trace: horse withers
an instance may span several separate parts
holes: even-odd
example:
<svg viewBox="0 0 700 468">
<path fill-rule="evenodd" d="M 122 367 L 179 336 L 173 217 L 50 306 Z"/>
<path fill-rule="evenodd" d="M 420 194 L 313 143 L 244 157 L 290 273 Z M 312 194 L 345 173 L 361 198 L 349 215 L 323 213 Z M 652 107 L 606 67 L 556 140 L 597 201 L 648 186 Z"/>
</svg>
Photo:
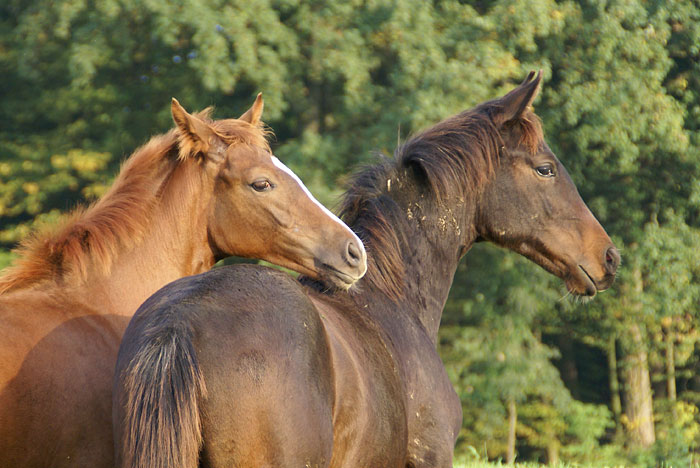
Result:
<svg viewBox="0 0 700 468">
<path fill-rule="evenodd" d="M 296 176 L 272 155 L 261 120 L 263 101 L 259 95 L 252 107 L 238 119 L 211 121 L 208 111 L 191 116 L 173 99 L 172 114 L 177 127 L 165 135 L 154 137 L 126 161 L 110 190 L 91 207 L 74 212 L 58 225 L 36 233 L 23 243 L 15 266 L 5 271 L 0 281 L 0 467 L 86 466 L 110 468 L 114 466 L 111 415 L 111 388 L 118 347 L 129 320 L 143 300 L 174 279 L 208 270 L 219 258 L 235 255 L 265 259 L 346 289 L 366 271 L 366 251 L 357 236 L 312 197 Z"/>
<path fill-rule="evenodd" d="M 369 253 L 367 275 L 349 292 L 329 290 L 314 280 L 297 281 L 277 271 L 250 265 L 225 268 L 173 282 L 148 299 L 135 315 L 124 336 L 115 373 L 114 418 L 118 467 L 122 468 L 303 466 L 312 467 L 449 467 L 461 421 L 461 406 L 436 350 L 440 318 L 460 258 L 477 240 L 485 240 L 521 253 L 563 280 L 571 294 L 592 296 L 612 285 L 620 259 L 614 244 L 581 199 L 568 174 L 545 142 L 539 119 L 531 110 L 542 76 L 534 73 L 510 93 L 449 118 L 412 138 L 396 150 L 395 156 L 360 171 L 352 180 L 342 203 L 342 217 L 364 240 Z"/>
</svg>

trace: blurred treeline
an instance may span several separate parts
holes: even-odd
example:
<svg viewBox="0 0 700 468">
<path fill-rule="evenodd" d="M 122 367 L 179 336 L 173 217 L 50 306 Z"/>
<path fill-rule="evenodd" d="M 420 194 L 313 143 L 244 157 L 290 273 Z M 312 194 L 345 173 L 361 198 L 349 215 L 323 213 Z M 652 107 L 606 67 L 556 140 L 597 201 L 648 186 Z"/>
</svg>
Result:
<svg viewBox="0 0 700 468">
<path fill-rule="evenodd" d="M 337 0 L 4 0 L 0 5 L 0 249 L 0 266 L 8 263 L 8 251 L 38 221 L 49 222 L 80 201 L 100 196 L 115 174 L 121 161 L 150 136 L 170 129 L 169 99 L 174 95 L 191 111 L 215 104 L 217 117 L 239 116 L 263 90 L 266 104 L 264 118 L 276 133 L 275 152 L 297 172 L 323 201 L 331 205 L 340 192 L 339 181 L 358 163 L 371 161 L 373 151 L 392 152 L 398 139 L 511 88 L 532 69 L 544 69 L 545 82 L 534 108 L 543 120 L 549 144 L 569 170 L 582 195 L 622 251 L 623 263 L 615 286 L 589 303 L 567 298 L 561 282 L 520 257 L 489 246 L 476 246 L 459 268 L 443 321 L 440 349 L 464 406 L 464 425 L 457 446 L 457 455 L 528 460 L 647 465 L 696 463 L 700 457 L 700 132 L 700 3 L 696 0 L 481 1 Z"/>
</svg>

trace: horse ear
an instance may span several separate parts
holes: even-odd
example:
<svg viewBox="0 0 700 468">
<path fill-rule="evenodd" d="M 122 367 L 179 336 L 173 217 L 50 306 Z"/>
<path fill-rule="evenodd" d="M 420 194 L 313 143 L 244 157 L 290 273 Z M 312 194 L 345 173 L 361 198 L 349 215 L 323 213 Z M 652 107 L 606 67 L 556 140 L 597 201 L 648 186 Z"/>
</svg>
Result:
<svg viewBox="0 0 700 468">
<path fill-rule="evenodd" d="M 209 152 L 212 141 L 212 137 L 216 137 L 215 133 L 209 125 L 197 117 L 190 114 L 185 110 L 175 98 L 172 98 L 171 109 L 173 119 L 179 130 L 179 137 L 180 159 L 184 159 L 192 155 L 201 153 L 205 154 Z"/>
<path fill-rule="evenodd" d="M 251 107 L 243 114 L 239 118 L 239 120 L 243 120 L 255 126 L 259 125 L 264 105 L 262 94 L 260 92 L 257 96 L 255 101 Z"/>
<path fill-rule="evenodd" d="M 498 100 L 499 108 L 498 112 L 494 116 L 494 122 L 498 125 L 520 118 L 538 95 L 542 78 L 542 70 L 537 72 L 531 71 L 523 82 L 516 88 Z"/>
</svg>

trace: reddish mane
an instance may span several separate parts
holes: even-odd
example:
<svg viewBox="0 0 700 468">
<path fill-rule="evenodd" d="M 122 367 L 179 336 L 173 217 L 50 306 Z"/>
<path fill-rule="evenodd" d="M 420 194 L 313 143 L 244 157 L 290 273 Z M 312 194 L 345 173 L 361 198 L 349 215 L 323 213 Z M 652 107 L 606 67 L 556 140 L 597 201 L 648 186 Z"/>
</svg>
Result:
<svg viewBox="0 0 700 468">
<path fill-rule="evenodd" d="M 121 248 L 129 248 L 140 241 L 145 233 L 153 206 L 161 202 L 161 187 L 183 160 L 192 157 L 192 148 L 180 144 L 179 131 L 174 129 L 163 135 L 156 136 L 134 152 L 124 163 L 112 186 L 104 196 L 89 206 L 75 209 L 56 224 L 43 226 L 23 240 L 15 251 L 18 255 L 12 266 L 4 270 L 0 280 L 0 294 L 34 285 L 47 280 L 63 281 L 73 277 L 83 282 L 91 266 L 107 275 Z M 226 144 L 244 143 L 269 148 L 266 137 L 268 132 L 261 126 L 253 126 L 243 121 L 235 119 L 210 121 L 211 108 L 196 115 L 206 121 Z"/>
</svg>

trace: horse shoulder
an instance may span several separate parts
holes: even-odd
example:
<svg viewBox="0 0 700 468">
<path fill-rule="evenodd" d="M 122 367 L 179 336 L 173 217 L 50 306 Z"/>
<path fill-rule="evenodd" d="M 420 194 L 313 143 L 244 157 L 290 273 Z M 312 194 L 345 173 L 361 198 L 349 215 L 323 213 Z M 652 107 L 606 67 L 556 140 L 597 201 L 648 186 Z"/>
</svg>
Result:
<svg viewBox="0 0 700 468">
<path fill-rule="evenodd" d="M 310 296 L 323 322 L 330 346 L 334 381 L 334 459 L 331 464 L 335 466 L 404 466 L 407 436 L 405 398 L 396 359 L 386 337 L 365 312 L 345 301 L 337 302 L 321 294 L 311 293 Z"/>
<path fill-rule="evenodd" d="M 109 402 L 110 378 L 113 371 L 119 335 L 118 328 L 125 329 L 126 323 L 118 325 L 78 302 L 69 300 L 56 291 L 39 289 L 18 291 L 0 296 L 0 329 L 3 337 L 0 341 L 0 418 L 4 423 L 0 432 L 0 466 L 13 466 L 14 462 L 24 466 L 50 464 L 47 452 L 28 453 L 23 448 L 27 443 L 35 447 L 54 446 L 66 451 L 66 456 L 70 456 L 73 445 L 87 428 L 80 425 L 65 425 L 66 420 L 89 420 L 100 408 L 101 414 L 109 415 L 108 407 L 102 402 Z M 109 434 L 101 430 L 102 425 L 96 422 L 90 430 L 107 438 Z"/>
<path fill-rule="evenodd" d="M 416 468 L 452 466 L 452 460 L 454 445 L 461 426 L 462 418 L 461 402 L 452 385 L 434 343 L 420 322 L 411 322 L 405 319 L 403 334 L 395 339 L 396 351 L 400 358 L 401 373 L 406 396 L 406 415 L 408 426 L 408 458 L 410 465 Z"/>
</svg>

